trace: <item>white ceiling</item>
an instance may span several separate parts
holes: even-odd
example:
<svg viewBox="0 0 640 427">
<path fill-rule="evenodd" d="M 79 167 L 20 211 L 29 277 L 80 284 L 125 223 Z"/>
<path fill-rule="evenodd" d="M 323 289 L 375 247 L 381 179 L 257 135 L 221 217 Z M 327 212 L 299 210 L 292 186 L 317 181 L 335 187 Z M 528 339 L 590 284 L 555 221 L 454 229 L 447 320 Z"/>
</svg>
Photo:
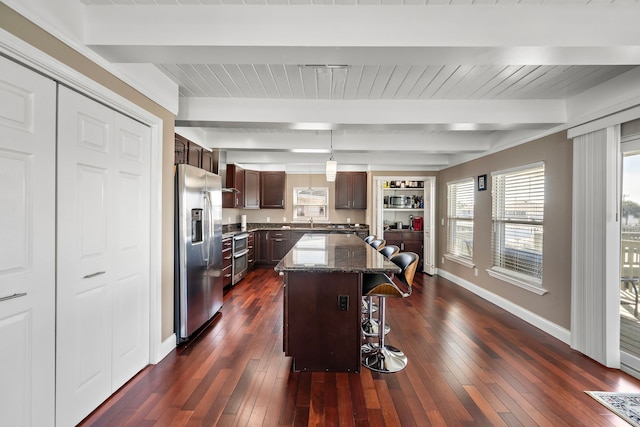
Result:
<svg viewBox="0 0 640 427">
<path fill-rule="evenodd" d="M 152 92 L 154 83 L 163 79 L 177 88 L 177 130 L 204 145 L 227 150 L 227 160 L 258 168 L 282 167 L 289 171 L 320 171 L 331 146 L 341 168 L 435 170 L 577 124 L 598 107 L 589 105 L 598 86 L 623 80 L 625 74 L 640 72 L 640 0 L 158 0 L 29 0 L 41 9 L 36 21 L 57 31 L 129 75 L 133 86 Z M 73 7 L 63 16 L 51 2 Z M 316 65 L 345 65 L 330 69 Z M 323 153 L 299 153 L 299 149 Z"/>
</svg>

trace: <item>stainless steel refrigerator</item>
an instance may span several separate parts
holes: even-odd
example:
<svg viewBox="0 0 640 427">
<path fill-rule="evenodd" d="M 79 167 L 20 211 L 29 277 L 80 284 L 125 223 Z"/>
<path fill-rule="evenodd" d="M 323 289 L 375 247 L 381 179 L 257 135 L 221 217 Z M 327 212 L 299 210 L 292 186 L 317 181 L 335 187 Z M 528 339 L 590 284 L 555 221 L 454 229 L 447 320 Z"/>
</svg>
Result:
<svg viewBox="0 0 640 427">
<path fill-rule="evenodd" d="M 202 326 L 215 316 L 222 306 L 223 300 L 222 255 L 222 195 L 221 180 L 219 176 L 196 167 L 182 164 L 176 166 L 175 199 L 175 326 L 178 343 L 186 341 Z"/>
</svg>

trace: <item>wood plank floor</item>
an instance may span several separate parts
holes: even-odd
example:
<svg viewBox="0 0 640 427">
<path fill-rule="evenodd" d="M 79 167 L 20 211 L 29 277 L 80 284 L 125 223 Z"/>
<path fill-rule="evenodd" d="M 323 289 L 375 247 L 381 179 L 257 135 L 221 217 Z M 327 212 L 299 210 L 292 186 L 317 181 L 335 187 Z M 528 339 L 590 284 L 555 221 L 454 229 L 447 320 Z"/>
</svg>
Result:
<svg viewBox="0 0 640 427">
<path fill-rule="evenodd" d="M 490 426 L 622 426 L 627 424 L 584 393 L 588 390 L 640 392 L 640 381 L 618 370 L 607 369 L 525 322 L 440 277 L 417 273 L 413 295 L 406 299 L 390 299 L 387 305 L 390 332 L 387 342 L 401 348 L 409 358 L 407 369 L 395 374 L 374 373 L 365 368 L 360 374 L 291 372 L 291 361 L 282 352 L 282 299 L 281 280 L 273 269 L 256 269 L 226 294 L 221 316 L 189 347 L 175 350 L 157 365 L 148 367 L 135 377 L 84 421 L 81 426 Z"/>
</svg>

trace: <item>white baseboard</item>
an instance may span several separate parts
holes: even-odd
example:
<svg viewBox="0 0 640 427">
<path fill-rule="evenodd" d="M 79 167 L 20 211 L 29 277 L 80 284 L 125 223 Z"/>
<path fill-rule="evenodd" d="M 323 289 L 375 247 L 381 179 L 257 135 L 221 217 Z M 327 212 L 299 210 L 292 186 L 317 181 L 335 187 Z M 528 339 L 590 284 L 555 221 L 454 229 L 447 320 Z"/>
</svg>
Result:
<svg viewBox="0 0 640 427">
<path fill-rule="evenodd" d="M 176 337 L 175 333 L 174 333 L 161 343 L 159 350 L 158 359 L 156 363 L 158 363 L 168 355 L 176 346 Z"/>
<path fill-rule="evenodd" d="M 534 313 L 506 299 L 472 283 L 466 280 L 456 276 L 442 269 L 438 269 L 437 274 L 453 282 L 463 288 L 468 290 L 486 300 L 511 313 L 523 320 L 565 343 L 570 345 L 570 331 L 541 317 Z"/>
</svg>

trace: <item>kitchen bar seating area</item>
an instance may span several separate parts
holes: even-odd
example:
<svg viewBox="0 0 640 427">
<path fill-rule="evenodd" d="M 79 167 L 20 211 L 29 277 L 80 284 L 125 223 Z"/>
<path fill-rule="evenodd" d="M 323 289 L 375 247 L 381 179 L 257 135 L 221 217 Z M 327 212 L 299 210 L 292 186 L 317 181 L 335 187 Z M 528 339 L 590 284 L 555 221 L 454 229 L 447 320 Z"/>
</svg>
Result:
<svg viewBox="0 0 640 427">
<path fill-rule="evenodd" d="M 392 374 L 381 374 L 365 368 L 359 373 L 294 371 L 292 358 L 283 353 L 283 302 L 282 277 L 271 268 L 256 268 L 235 286 L 225 292 L 221 317 L 188 346 L 178 348 L 158 364 L 146 368 L 124 386 L 84 421 L 81 426 L 131 426 L 150 425 L 183 426 L 338 426 L 460 426 L 519 425 L 562 426 L 591 425 L 605 426 L 626 424 L 587 395 L 584 390 L 639 391 L 638 381 L 619 370 L 608 369 L 520 319 L 441 277 L 416 273 L 411 297 L 388 299 L 386 321 L 391 325 L 390 344 L 400 346 L 410 360 L 405 370 Z"/>
</svg>

